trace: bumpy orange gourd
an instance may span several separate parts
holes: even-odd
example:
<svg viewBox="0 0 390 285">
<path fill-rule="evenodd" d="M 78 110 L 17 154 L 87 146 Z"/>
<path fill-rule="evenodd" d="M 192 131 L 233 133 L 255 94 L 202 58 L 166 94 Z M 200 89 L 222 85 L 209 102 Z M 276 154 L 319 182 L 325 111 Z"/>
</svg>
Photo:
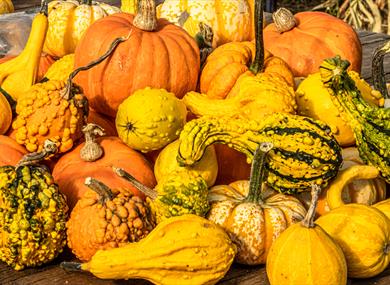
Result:
<svg viewBox="0 0 390 285">
<path fill-rule="evenodd" d="M 87 31 L 77 47 L 75 54 L 75 67 L 81 66 L 98 57 L 113 38 L 119 35 L 129 38 L 115 50 L 110 58 L 101 65 L 78 75 L 75 82 L 82 87 L 92 107 L 98 112 L 115 118 L 117 109 L 121 102 L 135 91 L 146 87 L 157 88 L 162 88 L 174 93 L 179 98 L 183 97 L 186 92 L 196 89 L 200 64 L 200 58 L 199 49 L 195 40 L 181 28 L 163 19 L 157 20 L 154 0 L 141 0 L 138 12 L 135 16 L 125 13 L 114 14 L 94 23 Z"/>
<path fill-rule="evenodd" d="M 90 188 L 78 202 L 73 210 L 67 223 L 67 233 L 68 245 L 77 258 L 83 261 L 89 261 L 94 254 L 99 250 L 120 247 L 130 242 L 135 242 L 145 237 L 155 227 L 155 221 L 147 204 L 141 198 L 136 196 L 128 189 L 111 189 L 101 182 L 89 176 L 84 183 Z"/>
<path fill-rule="evenodd" d="M 296 198 L 282 194 L 276 194 L 272 191 L 266 191 L 261 187 L 264 168 L 264 162 L 266 153 L 271 149 L 272 144 L 262 143 L 256 151 L 254 156 L 251 173 L 250 181 L 246 180 L 234 182 L 228 185 L 219 185 L 211 188 L 209 194 L 209 201 L 212 205 L 208 215 L 208 219 L 223 227 L 238 247 L 238 251 L 236 257 L 236 262 L 244 264 L 264 264 L 271 245 L 278 236 L 289 226 L 294 223 L 303 219 L 306 213 L 304 206 Z"/>
<path fill-rule="evenodd" d="M 211 98 L 222 99 L 226 97 L 234 96 L 240 90 L 240 86 L 245 86 L 247 81 L 251 81 L 256 80 L 250 77 L 267 75 L 268 76 L 276 76 L 285 80 L 290 86 L 294 86 L 294 80 L 291 70 L 285 62 L 264 49 L 262 33 L 264 0 L 256 0 L 255 8 L 257 8 L 255 15 L 255 23 L 257 23 L 257 30 L 255 42 L 234 42 L 225 44 L 217 48 L 208 56 L 200 77 L 200 88 L 201 92 Z M 255 88 L 252 92 L 257 92 Z"/>
<path fill-rule="evenodd" d="M 305 77 L 318 71 L 320 65 L 324 59 L 339 55 L 351 62 L 351 69 L 360 73 L 362 57 L 362 48 L 357 34 L 351 26 L 339 19 L 326 13 L 306 11 L 298 13 L 294 15 L 286 9 L 282 8 L 273 14 L 274 23 L 267 26 L 264 30 L 264 40 L 265 48 L 275 55 L 283 59 L 292 69 L 294 76 L 299 77 Z"/>
<path fill-rule="evenodd" d="M 0 166 L 3 166 L 8 165 L 12 166 L 16 165 L 27 152 L 24 147 L 23 147 L 14 140 L 8 136 L 0 135 Z"/>
</svg>

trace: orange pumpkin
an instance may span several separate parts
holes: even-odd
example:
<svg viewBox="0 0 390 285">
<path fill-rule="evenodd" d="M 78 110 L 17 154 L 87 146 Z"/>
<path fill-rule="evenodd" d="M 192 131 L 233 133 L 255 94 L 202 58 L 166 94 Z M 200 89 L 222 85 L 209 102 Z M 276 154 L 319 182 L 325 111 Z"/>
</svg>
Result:
<svg viewBox="0 0 390 285">
<path fill-rule="evenodd" d="M 291 68 L 295 77 L 305 77 L 313 73 L 317 72 L 320 65 L 324 59 L 339 55 L 343 58 L 347 59 L 351 64 L 351 69 L 360 73 L 362 58 L 362 48 L 358 36 L 351 26 L 339 19 L 326 13 L 320 12 L 301 12 L 294 15 L 286 9 L 282 8 L 277 11 L 273 14 L 274 23 L 267 26 L 264 30 L 264 40 L 265 48 L 275 55 L 283 59 Z"/>
<path fill-rule="evenodd" d="M 92 107 L 100 113 L 110 116 L 115 117 L 119 104 L 136 90 L 147 87 L 158 88 L 163 88 L 173 93 L 180 98 L 187 92 L 196 89 L 200 63 L 199 49 L 194 39 L 181 28 L 163 19 L 156 19 L 155 4 L 153 0 L 141 0 L 139 4 L 138 12 L 135 16 L 125 13 L 120 13 L 109 16 L 97 21 L 87 30 L 76 49 L 75 54 L 75 67 L 79 67 L 99 57 L 107 48 L 114 38 L 121 36 L 129 36 L 128 40 L 119 45 L 110 57 L 102 64 L 90 70 L 79 74 L 76 78 L 75 82 L 82 87 Z"/>
<path fill-rule="evenodd" d="M 98 113 L 94 110 L 90 108 L 89 113 L 87 120 L 87 123 L 93 123 L 98 125 L 103 128 L 106 136 L 117 136 L 117 133 L 115 125 L 115 120 L 111 118 Z"/>
<path fill-rule="evenodd" d="M 27 154 L 27 152 L 25 148 L 20 145 L 14 140 L 8 136 L 0 135 L 0 166 L 10 165 L 13 166 L 17 164 L 21 159 L 23 155 Z"/>
<path fill-rule="evenodd" d="M 80 151 L 86 143 L 83 143 L 70 152 L 62 156 L 56 164 L 53 171 L 53 177 L 58 184 L 61 192 L 67 196 L 68 204 L 71 210 L 76 203 L 84 194 L 88 188 L 84 184 L 85 179 L 90 176 L 96 177 L 102 182 L 114 188 L 128 188 L 137 196 L 144 198 L 144 195 L 121 178 L 114 174 L 112 170 L 113 165 L 124 169 L 131 174 L 138 180 L 148 187 L 152 188 L 157 184 L 151 167 L 147 160 L 139 153 L 131 149 L 123 143 L 116 137 L 102 137 L 95 140 L 103 150 L 103 156 L 98 160 L 91 162 L 87 162 L 80 158 Z"/>
</svg>

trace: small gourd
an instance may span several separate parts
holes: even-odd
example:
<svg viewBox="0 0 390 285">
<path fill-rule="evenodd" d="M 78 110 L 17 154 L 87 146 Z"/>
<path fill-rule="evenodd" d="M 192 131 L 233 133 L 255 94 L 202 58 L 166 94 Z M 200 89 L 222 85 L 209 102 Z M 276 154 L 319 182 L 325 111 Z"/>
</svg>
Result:
<svg viewBox="0 0 390 285">
<path fill-rule="evenodd" d="M 209 203 L 207 198 L 208 192 L 207 184 L 200 174 L 193 172 L 182 171 L 169 173 L 164 179 L 160 181 L 154 189 L 150 189 L 138 181 L 130 174 L 120 168 L 113 167 L 115 173 L 119 176 L 124 178 L 132 185 L 147 196 L 147 200 L 158 223 L 170 217 L 188 214 L 193 214 L 205 217 L 210 208 Z"/>
<path fill-rule="evenodd" d="M 267 275 L 271 285 L 340 285 L 345 285 L 347 282 L 347 266 L 345 258 L 341 248 L 320 226 L 314 223 L 315 210 L 320 190 L 319 186 L 313 186 L 312 193 L 312 199 L 310 207 L 304 220 L 300 223 L 292 225 L 281 234 L 272 245 L 268 255 L 266 267 Z"/>
<path fill-rule="evenodd" d="M 98 249 L 106 249 L 120 247 L 130 242 L 135 242 L 145 237 L 154 228 L 155 223 L 147 204 L 140 198 L 134 195 L 130 190 L 124 189 L 111 189 L 101 182 L 93 178 L 89 177 L 85 180 L 85 184 L 90 188 L 78 202 L 73 210 L 67 223 L 67 229 L 68 245 L 77 258 L 83 261 L 89 261 Z"/>
</svg>

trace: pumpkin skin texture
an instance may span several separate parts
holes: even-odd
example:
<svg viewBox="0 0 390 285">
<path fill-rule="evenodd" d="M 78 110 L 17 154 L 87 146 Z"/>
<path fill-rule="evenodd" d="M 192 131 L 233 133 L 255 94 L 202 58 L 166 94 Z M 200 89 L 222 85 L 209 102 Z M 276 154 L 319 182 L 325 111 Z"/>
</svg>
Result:
<svg viewBox="0 0 390 285">
<path fill-rule="evenodd" d="M 117 47 L 109 59 L 93 69 L 80 73 L 74 81 L 82 87 L 92 108 L 101 113 L 115 118 L 117 109 L 121 102 L 137 90 L 147 87 L 156 88 L 163 88 L 175 94 L 178 98 L 182 98 L 187 92 L 196 89 L 200 63 L 199 49 L 195 40 L 182 29 L 163 19 L 158 20 L 156 29 L 152 32 L 144 31 L 133 25 L 134 16 L 126 13 L 118 13 L 102 19 L 94 23 L 87 31 L 77 47 L 75 54 L 75 67 L 82 66 L 99 56 L 107 47 L 114 37 L 121 36 L 130 38 Z M 96 46 L 100 48 L 91 49 L 90 46 Z"/>
<path fill-rule="evenodd" d="M 11 0 L 0 0 L 0 14 L 3 14 L 10 13 L 14 12 L 14 8 L 13 4 Z"/>
<path fill-rule="evenodd" d="M 390 219 L 390 199 L 387 199 L 373 205 L 373 207 L 377 208 L 379 210 L 383 213 Z"/>
<path fill-rule="evenodd" d="M 10 126 L 12 121 L 12 112 L 11 107 L 8 101 L 4 95 L 0 92 L 0 135 L 2 135 L 6 133 Z"/>
<path fill-rule="evenodd" d="M 27 153 L 26 149 L 19 144 L 14 140 L 8 136 L 0 135 L 0 166 L 10 165 L 12 166 L 16 164 L 22 157 L 24 155 Z"/>
<path fill-rule="evenodd" d="M 320 65 L 324 59 L 338 55 L 351 61 L 351 70 L 360 73 L 362 57 L 362 50 L 359 38 L 353 28 L 341 20 L 326 13 L 320 12 L 311 12 L 307 11 L 295 14 L 294 16 L 297 26 L 280 34 L 275 24 L 271 24 L 265 27 L 264 32 L 264 40 L 265 48 L 275 55 L 284 60 L 290 67 L 295 77 L 306 77 L 310 74 L 317 72 Z"/>
<path fill-rule="evenodd" d="M 53 171 L 53 176 L 58 184 L 62 193 L 66 195 L 69 207 L 72 209 L 76 203 L 84 194 L 89 189 L 84 184 L 85 179 L 90 176 L 98 177 L 101 182 L 113 188 L 128 188 L 137 196 L 144 197 L 143 194 L 116 175 L 111 169 L 112 165 L 123 168 L 134 176 L 145 185 L 149 187 L 153 187 L 157 184 L 151 167 L 147 161 L 142 155 L 128 147 L 116 137 L 103 137 L 95 140 L 103 149 L 104 153 L 101 158 L 93 162 L 89 162 L 83 161 L 80 157 L 80 150 L 84 145 L 84 143 L 78 146 L 70 152 L 62 156 L 56 164 Z"/>
<path fill-rule="evenodd" d="M 375 276 L 387 268 L 390 258 L 389 243 L 390 245 L 390 220 L 380 211 L 374 207 L 358 204 L 347 204 L 334 209 L 317 219 L 316 223 L 324 229 L 341 247 L 347 260 L 348 272 L 348 276 L 354 278 L 367 278 Z"/>
<path fill-rule="evenodd" d="M 49 25 L 43 49 L 47 53 L 56 57 L 62 57 L 75 51 L 76 46 L 87 29 L 93 22 L 108 15 L 115 13 L 120 12 L 119 8 L 102 3 L 91 1 L 85 1 L 81 2 L 73 0 L 57 1 L 50 1 L 48 8 L 48 17 Z"/>
</svg>

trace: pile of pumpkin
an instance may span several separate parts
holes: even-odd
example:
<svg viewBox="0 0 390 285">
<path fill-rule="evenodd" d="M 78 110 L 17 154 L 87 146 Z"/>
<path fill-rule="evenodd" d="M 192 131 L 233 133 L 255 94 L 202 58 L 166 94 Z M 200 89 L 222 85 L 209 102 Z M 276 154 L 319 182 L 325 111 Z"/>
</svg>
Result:
<svg viewBox="0 0 390 285">
<path fill-rule="evenodd" d="M 390 51 L 390 43 L 377 50 L 373 60 L 374 89 L 359 76 L 362 55 L 359 39 L 351 27 L 336 18 L 320 12 L 304 12 L 293 15 L 283 8 L 273 15 L 274 24 L 263 25 L 263 1 L 183 1 L 167 0 L 156 8 L 153 0 L 123 1 L 121 9 L 90 1 L 60 0 L 42 3 L 41 11 L 34 18 L 28 42 L 20 55 L 1 59 L 0 68 L 0 259 L 17 270 L 46 263 L 55 258 L 67 245 L 81 262 L 63 262 L 64 269 L 87 270 L 101 278 L 115 279 L 144 278 L 156 284 L 214 284 L 226 274 L 233 262 L 252 265 L 266 264 L 270 284 L 346 284 L 347 277 L 365 278 L 377 275 L 388 266 L 390 251 L 390 200 L 386 200 L 386 182 L 390 183 L 390 109 L 383 108 L 387 92 L 383 74 L 383 56 Z"/>
</svg>

